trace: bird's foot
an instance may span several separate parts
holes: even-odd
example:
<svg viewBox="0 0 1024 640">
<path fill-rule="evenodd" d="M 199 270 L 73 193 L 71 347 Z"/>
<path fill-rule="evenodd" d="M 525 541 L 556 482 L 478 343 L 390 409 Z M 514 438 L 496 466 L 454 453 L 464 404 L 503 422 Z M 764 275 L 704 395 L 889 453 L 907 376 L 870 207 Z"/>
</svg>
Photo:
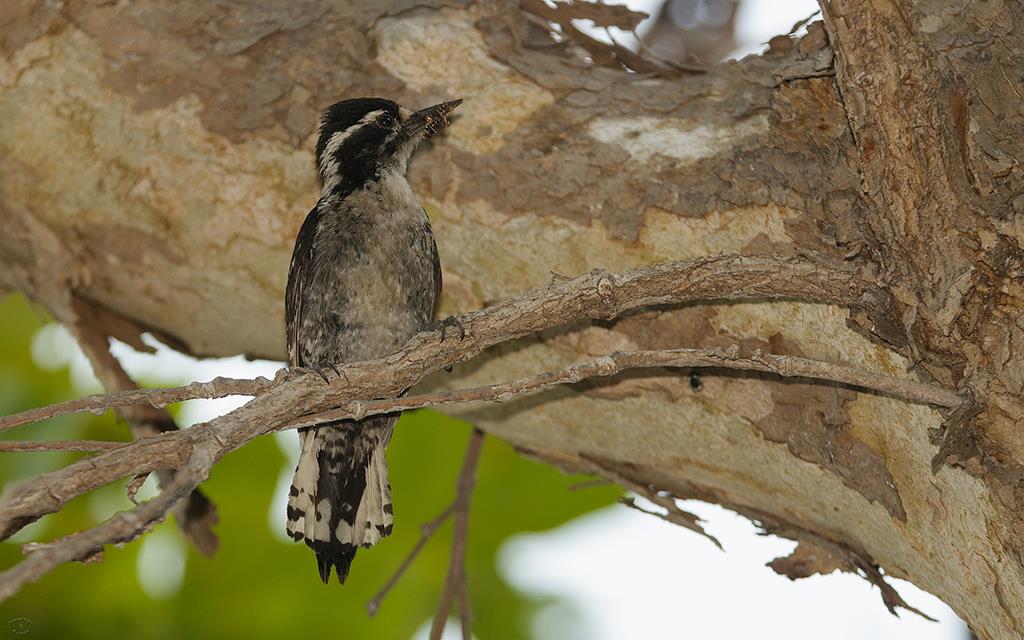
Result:
<svg viewBox="0 0 1024 640">
<path fill-rule="evenodd" d="M 336 376 L 342 377 L 338 368 L 332 363 L 321 364 L 323 363 L 308 367 L 290 367 L 288 371 L 304 374 L 316 374 L 325 382 L 323 383 L 330 385 L 330 380 L 327 375 L 326 371 L 330 370 L 334 372 Z"/>
<path fill-rule="evenodd" d="M 460 341 L 464 340 L 466 334 L 465 329 L 460 320 L 455 316 L 449 316 L 441 320 L 435 321 L 434 328 L 440 332 L 441 336 L 440 341 L 443 342 L 447 336 L 449 328 L 453 328 L 457 330 Z M 446 372 L 452 373 L 452 365 L 443 367 Z"/>
<path fill-rule="evenodd" d="M 460 341 L 464 340 L 466 334 L 465 329 L 458 317 L 454 316 L 449 316 L 434 323 L 434 328 L 440 331 L 441 335 L 440 340 L 443 342 L 447 336 L 448 330 L 453 329 L 457 330 Z"/>
</svg>

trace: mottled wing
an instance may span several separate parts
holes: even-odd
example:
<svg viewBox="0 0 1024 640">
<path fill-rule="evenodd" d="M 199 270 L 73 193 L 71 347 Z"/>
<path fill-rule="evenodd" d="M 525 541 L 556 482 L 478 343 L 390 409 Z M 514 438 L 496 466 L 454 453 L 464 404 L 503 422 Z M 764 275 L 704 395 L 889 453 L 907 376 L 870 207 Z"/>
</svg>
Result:
<svg viewBox="0 0 1024 640">
<path fill-rule="evenodd" d="M 316 207 L 307 214 L 296 238 L 289 269 L 285 298 L 286 336 L 289 366 L 305 366 L 299 342 L 299 333 L 301 322 L 303 291 L 312 264 L 313 242 L 320 213 Z M 316 429 L 301 429 L 299 433 L 300 457 L 289 495 L 287 511 L 287 533 L 297 541 L 312 536 L 311 524 L 316 502 L 316 489 L 320 474 Z"/>
<path fill-rule="evenodd" d="M 439 302 L 442 285 L 442 272 L 436 243 L 431 230 L 428 234 L 430 238 L 430 244 L 432 256 L 434 279 L 434 292 L 433 301 L 431 305 L 431 311 L 433 312 Z M 429 220 L 428 222 L 428 232 L 429 230 Z M 425 211 L 423 216 L 426 218 Z"/>
<path fill-rule="evenodd" d="M 318 207 L 314 207 L 307 215 L 300 229 L 294 246 L 290 264 L 285 298 L 286 334 L 289 366 L 304 366 L 308 363 L 302 362 L 301 350 L 299 346 L 299 329 L 301 325 L 301 309 L 304 285 L 307 273 L 312 264 L 313 242 L 319 216 Z"/>
</svg>

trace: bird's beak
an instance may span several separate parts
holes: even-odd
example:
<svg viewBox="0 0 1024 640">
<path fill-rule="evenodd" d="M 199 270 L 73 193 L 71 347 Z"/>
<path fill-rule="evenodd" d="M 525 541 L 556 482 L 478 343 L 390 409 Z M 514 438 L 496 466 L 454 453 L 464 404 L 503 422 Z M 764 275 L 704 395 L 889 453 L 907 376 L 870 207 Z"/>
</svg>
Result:
<svg viewBox="0 0 1024 640">
<path fill-rule="evenodd" d="M 449 124 L 448 115 L 462 103 L 462 99 L 457 99 L 440 103 L 412 113 L 406 122 L 406 126 L 410 137 L 424 130 L 429 137 Z"/>
</svg>

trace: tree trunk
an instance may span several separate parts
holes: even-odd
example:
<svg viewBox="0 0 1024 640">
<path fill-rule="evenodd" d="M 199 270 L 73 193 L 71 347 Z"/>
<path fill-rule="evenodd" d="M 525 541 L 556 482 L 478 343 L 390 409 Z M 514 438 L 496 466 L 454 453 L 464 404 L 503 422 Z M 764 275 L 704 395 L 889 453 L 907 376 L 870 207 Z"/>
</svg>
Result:
<svg viewBox="0 0 1024 640">
<path fill-rule="evenodd" d="M 1002 0 L 835 0 L 823 3 L 824 20 L 799 41 L 775 40 L 767 55 L 716 66 L 705 74 L 639 74 L 594 64 L 569 43 L 556 43 L 542 22 L 507 1 L 469 7 L 453 0 L 372 2 L 140 2 L 128 4 L 15 2 L 0 31 L 0 289 L 21 289 L 66 324 L 87 321 L 74 301 L 82 298 L 122 318 L 104 329 L 116 336 L 147 330 L 196 355 L 246 354 L 284 360 L 283 293 L 291 244 L 318 191 L 312 158 L 317 112 L 342 96 L 385 95 L 413 108 L 456 96 L 467 99 L 447 134 L 417 156 L 409 177 L 433 222 L 445 271 L 443 314 L 475 309 L 562 276 L 720 253 L 804 255 L 851 262 L 891 294 L 891 303 L 867 313 L 799 301 L 708 305 L 653 310 L 519 340 L 431 382 L 459 386 L 510 379 L 619 349 L 742 345 L 767 351 L 847 363 L 888 375 L 938 382 L 974 397 L 974 409 L 945 416 L 937 410 L 847 388 L 715 372 L 693 379 L 676 371 L 627 375 L 493 408 L 452 411 L 537 456 L 568 468 L 596 470 L 623 483 L 721 503 L 802 544 L 775 568 L 794 577 L 839 568 L 906 578 L 949 603 L 983 639 L 1024 636 L 1024 495 L 1022 255 L 1024 192 L 1024 4 Z"/>
</svg>

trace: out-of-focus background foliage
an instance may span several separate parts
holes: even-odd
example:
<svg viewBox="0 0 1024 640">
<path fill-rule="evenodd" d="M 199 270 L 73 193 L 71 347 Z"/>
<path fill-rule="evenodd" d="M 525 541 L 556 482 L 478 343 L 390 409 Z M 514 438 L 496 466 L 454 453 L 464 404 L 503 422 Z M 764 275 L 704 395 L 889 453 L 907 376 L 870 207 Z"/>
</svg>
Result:
<svg viewBox="0 0 1024 640">
<path fill-rule="evenodd" d="M 65 565 L 2 605 L 3 634 L 15 635 L 7 621 L 26 617 L 31 627 L 29 638 L 281 638 L 286 637 L 409 638 L 432 616 L 448 561 L 451 524 L 440 530 L 386 600 L 376 618 L 368 618 L 364 607 L 419 537 L 420 526 L 448 506 L 469 433 L 467 425 L 426 410 L 403 416 L 388 452 L 397 515 L 394 534 L 373 550 L 360 552 L 346 586 L 321 584 L 312 552 L 272 531 L 269 513 L 280 475 L 294 467 L 273 436 L 262 438 L 224 458 L 203 488 L 219 507 L 221 549 L 209 560 L 184 543 L 173 521 L 167 520 L 141 541 L 107 551 L 102 563 Z M 499 545 L 513 533 L 548 529 L 614 501 L 620 491 L 610 486 L 570 492 L 567 487 L 581 480 L 519 456 L 505 444 L 489 438 L 483 452 L 471 515 L 468 557 L 476 634 L 485 638 L 529 638 L 529 618 L 541 602 L 511 587 L 496 568 Z M 47 319 L 18 294 L 0 302 L 0 412 L 5 414 L 74 397 L 82 392 L 73 388 L 67 367 L 47 371 Z M 122 486 L 108 486 L 75 501 L 62 512 L 48 516 L 0 546 L 0 562 L 6 568 L 19 561 L 21 542 L 48 540 L 88 527 L 131 505 Z M 79 414 L 1 434 L 4 438 L 122 440 L 128 433 L 111 415 Z M 67 464 L 85 453 L 3 453 L 0 480 L 3 484 Z M 188 381 L 161 379 L 139 381 L 145 385 Z"/>
</svg>

